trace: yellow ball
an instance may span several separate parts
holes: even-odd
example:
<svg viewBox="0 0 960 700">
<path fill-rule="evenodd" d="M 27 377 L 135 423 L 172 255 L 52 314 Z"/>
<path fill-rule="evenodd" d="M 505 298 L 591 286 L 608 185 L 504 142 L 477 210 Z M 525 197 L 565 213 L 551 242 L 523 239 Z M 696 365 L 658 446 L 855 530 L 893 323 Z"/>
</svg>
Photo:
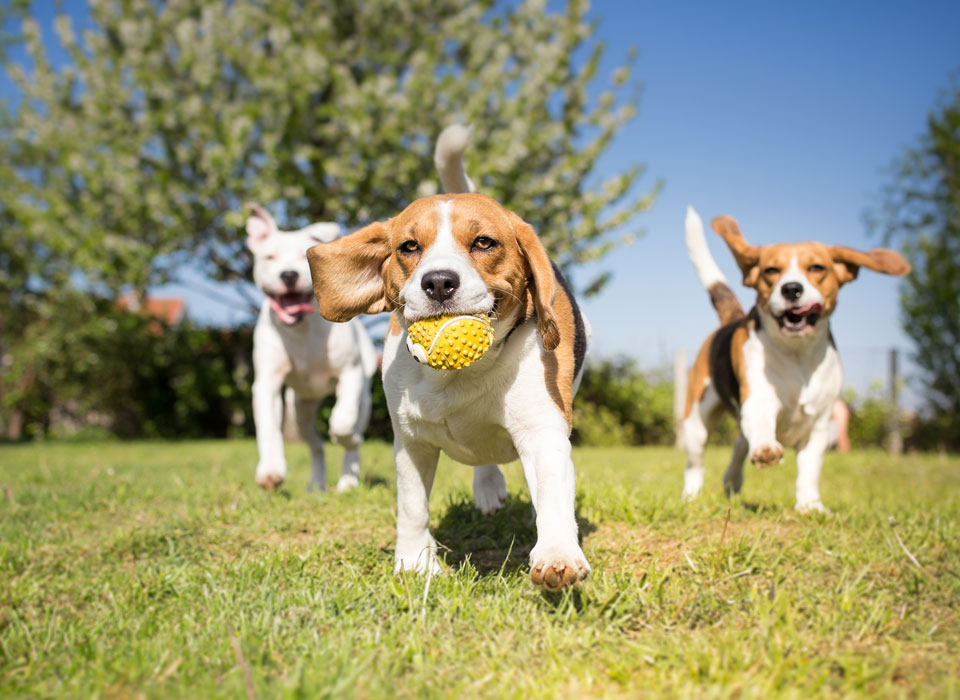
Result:
<svg viewBox="0 0 960 700">
<path fill-rule="evenodd" d="M 464 368 L 480 359 L 489 349 L 493 341 L 493 329 L 487 316 L 446 316 L 414 322 L 408 327 L 407 347 L 416 360 L 433 368 L 451 370 Z"/>
</svg>

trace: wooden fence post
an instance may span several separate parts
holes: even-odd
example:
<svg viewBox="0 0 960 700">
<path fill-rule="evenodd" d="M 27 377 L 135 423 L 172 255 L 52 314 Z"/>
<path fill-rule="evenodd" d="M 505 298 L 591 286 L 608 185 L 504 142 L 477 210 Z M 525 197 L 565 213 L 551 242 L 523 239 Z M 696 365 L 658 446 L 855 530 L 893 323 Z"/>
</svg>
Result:
<svg viewBox="0 0 960 700">
<path fill-rule="evenodd" d="M 889 409 L 887 426 L 888 430 L 888 437 L 887 446 L 889 454 L 898 455 L 903 452 L 903 442 L 900 430 L 900 415 L 898 398 L 899 390 L 898 367 L 898 351 L 895 347 L 889 350 Z"/>
<path fill-rule="evenodd" d="M 684 348 L 678 348 L 675 353 L 675 358 L 673 371 L 674 375 L 674 422 L 677 447 L 681 447 L 682 443 L 681 426 L 685 407 L 686 387 L 687 370 L 686 365 L 686 354 Z"/>
</svg>

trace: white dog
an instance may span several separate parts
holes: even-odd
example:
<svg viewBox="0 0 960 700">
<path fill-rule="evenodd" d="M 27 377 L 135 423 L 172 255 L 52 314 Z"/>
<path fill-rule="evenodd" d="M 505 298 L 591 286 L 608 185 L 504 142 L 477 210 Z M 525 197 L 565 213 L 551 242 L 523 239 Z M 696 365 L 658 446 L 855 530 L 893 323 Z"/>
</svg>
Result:
<svg viewBox="0 0 960 700">
<path fill-rule="evenodd" d="M 335 392 L 337 398 L 329 422 L 330 439 L 346 447 L 338 491 L 345 491 L 359 484 L 359 446 L 369 419 L 371 379 L 377 368 L 377 354 L 361 322 L 329 323 L 316 312 L 316 302 L 312 292 L 306 254 L 308 247 L 335 239 L 341 231 L 337 223 L 318 223 L 294 232 L 280 232 L 270 214 L 256 205 L 246 222 L 247 246 L 254 256 L 254 282 L 266 294 L 254 332 L 254 362 L 253 407 L 259 456 L 255 482 L 269 491 L 283 483 L 287 473 L 282 430 L 283 415 L 282 386 L 287 385 L 287 420 L 294 419 L 298 432 L 312 453 L 312 476 L 309 489 L 326 489 L 326 472 L 323 442 L 314 425 L 319 400 Z"/>
<path fill-rule="evenodd" d="M 911 268 L 899 253 L 881 248 L 865 252 L 813 242 L 776 244 L 762 247 L 748 245 L 734 219 L 725 215 L 712 220 L 713 229 L 725 240 L 741 270 L 744 284 L 757 291 L 756 304 L 745 314 L 709 251 L 699 215 L 690 207 L 686 220 L 686 244 L 698 275 L 723 323 L 704 343 L 689 376 L 682 439 L 688 457 L 683 494 L 688 499 L 698 496 L 705 476 L 702 460 L 710 426 L 723 409 L 733 413 L 741 429 L 723 482 L 728 495 L 740 491 L 743 481 L 743 463 L 747 457 L 761 468 L 781 463 L 785 446 L 797 448 L 796 509 L 825 512 L 818 486 L 823 457 L 828 444 L 830 418 L 842 385 L 842 370 L 829 325 L 840 287 L 856 279 L 861 266 L 888 275 L 906 275 Z"/>
<path fill-rule="evenodd" d="M 489 197 L 470 193 L 422 197 L 390 221 L 375 223 L 335 242 L 311 247 L 308 256 L 321 314 L 331 320 L 348 320 L 359 314 L 394 310 L 384 348 L 384 386 L 394 428 L 398 500 L 396 570 L 438 571 L 435 542 L 429 531 L 429 497 L 441 449 L 458 462 L 477 466 L 475 484 L 492 506 L 500 507 L 505 491 L 497 463 L 521 459 L 536 514 L 537 542 L 530 554 L 532 581 L 551 590 L 581 582 L 591 571 L 578 541 L 575 513 L 575 477 L 569 438 L 573 398 L 581 376 L 589 330 L 561 273 L 551 262 L 533 228 Z M 493 314 L 494 344 L 482 358 L 462 370 L 442 371 L 418 363 L 406 348 L 407 327 L 417 320 L 445 315 Z M 458 162 L 466 136 L 462 130 L 445 133 L 438 142 L 437 163 L 446 190 L 473 189 Z"/>
</svg>

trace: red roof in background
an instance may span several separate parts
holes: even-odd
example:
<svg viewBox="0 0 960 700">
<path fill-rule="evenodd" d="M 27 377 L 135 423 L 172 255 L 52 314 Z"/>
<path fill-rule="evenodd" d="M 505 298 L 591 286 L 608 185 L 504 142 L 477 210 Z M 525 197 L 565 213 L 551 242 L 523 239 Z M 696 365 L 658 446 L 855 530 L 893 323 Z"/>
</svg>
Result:
<svg viewBox="0 0 960 700">
<path fill-rule="evenodd" d="M 183 319 L 185 308 L 184 299 L 177 297 L 164 298 L 160 297 L 148 297 L 141 302 L 134 299 L 133 295 L 124 295 L 117 298 L 116 304 L 120 308 L 143 313 L 148 316 L 162 320 L 168 325 L 176 325 Z"/>
</svg>

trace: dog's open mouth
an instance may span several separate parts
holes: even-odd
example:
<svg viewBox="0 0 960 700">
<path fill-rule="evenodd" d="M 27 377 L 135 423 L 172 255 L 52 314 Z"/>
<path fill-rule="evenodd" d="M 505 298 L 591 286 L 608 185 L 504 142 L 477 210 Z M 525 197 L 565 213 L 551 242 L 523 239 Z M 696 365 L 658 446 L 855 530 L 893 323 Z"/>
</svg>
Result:
<svg viewBox="0 0 960 700">
<path fill-rule="evenodd" d="M 313 312 L 313 294 L 309 292 L 289 292 L 280 295 L 266 294 L 275 316 L 285 325 L 293 325 L 297 323 L 308 313 Z"/>
<path fill-rule="evenodd" d="M 786 335 L 795 335 L 799 336 L 812 332 L 815 325 L 819 319 L 822 312 L 822 304 L 815 302 L 803 307 L 789 309 L 777 319 L 781 332 Z"/>
</svg>

